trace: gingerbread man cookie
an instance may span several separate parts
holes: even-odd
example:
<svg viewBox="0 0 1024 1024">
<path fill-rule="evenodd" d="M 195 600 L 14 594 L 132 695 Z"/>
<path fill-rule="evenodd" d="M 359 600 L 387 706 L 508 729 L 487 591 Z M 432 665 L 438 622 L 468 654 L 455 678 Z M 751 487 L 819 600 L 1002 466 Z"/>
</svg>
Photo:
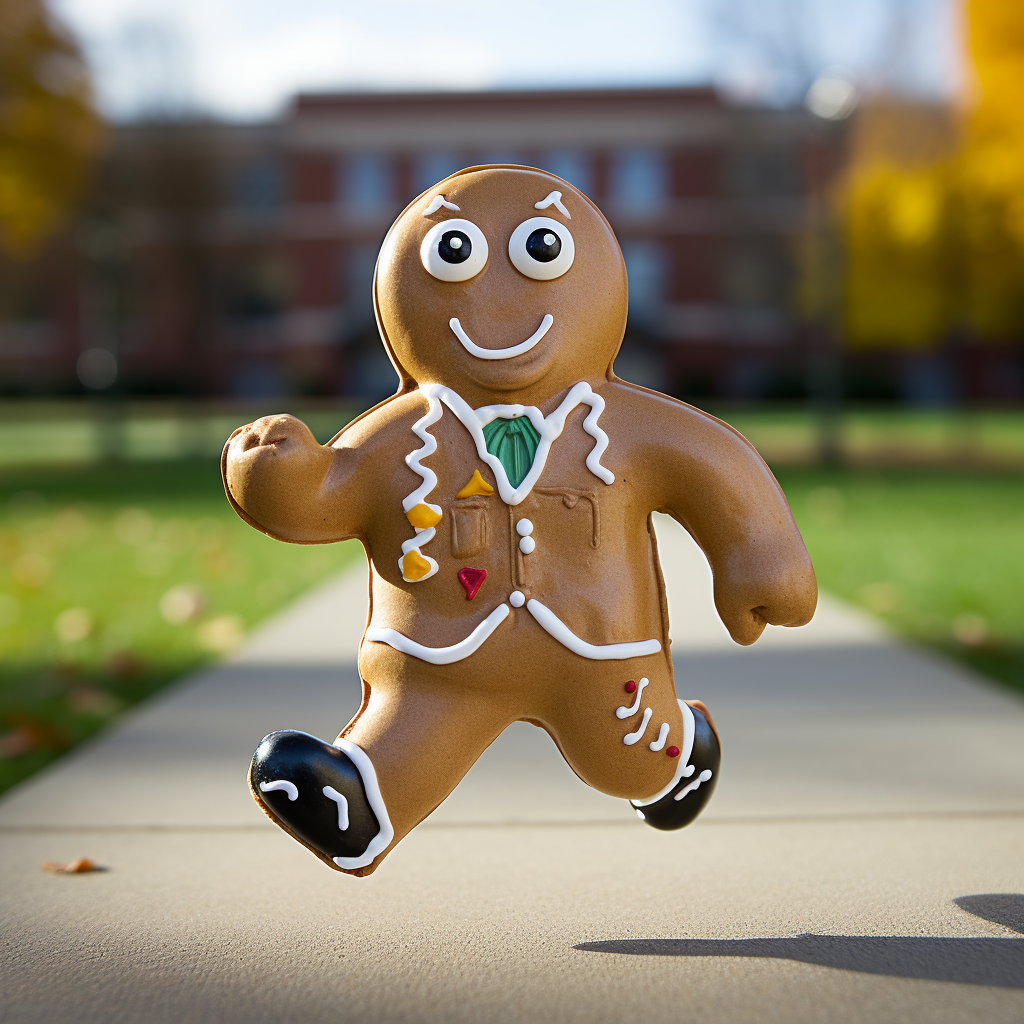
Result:
<svg viewBox="0 0 1024 1024">
<path fill-rule="evenodd" d="M 379 328 L 401 381 L 398 393 L 358 418 L 324 447 L 292 416 L 268 416 L 234 432 L 223 451 L 224 480 L 231 504 L 248 523 L 274 538 L 302 544 L 359 538 L 369 559 L 371 608 L 360 650 L 361 707 L 333 744 L 294 730 L 271 733 L 259 744 L 249 769 L 252 794 L 271 819 L 333 867 L 359 876 L 371 873 L 396 843 L 445 799 L 488 745 L 513 721 L 528 721 L 545 729 L 580 779 L 605 793 L 629 800 L 642 820 L 659 829 L 681 828 L 701 813 L 717 783 L 720 749 L 716 728 L 702 703 L 677 700 L 670 657 L 666 601 L 650 514 L 666 511 L 690 532 L 711 562 L 717 610 L 735 640 L 752 644 L 768 622 L 795 626 L 809 621 L 817 599 L 813 570 L 781 489 L 751 446 L 726 424 L 689 406 L 617 378 L 611 367 L 626 327 L 627 275 L 615 236 L 599 210 L 572 186 L 542 170 L 490 165 L 456 173 L 419 197 L 398 218 L 383 243 L 373 286 Z"/>
</svg>

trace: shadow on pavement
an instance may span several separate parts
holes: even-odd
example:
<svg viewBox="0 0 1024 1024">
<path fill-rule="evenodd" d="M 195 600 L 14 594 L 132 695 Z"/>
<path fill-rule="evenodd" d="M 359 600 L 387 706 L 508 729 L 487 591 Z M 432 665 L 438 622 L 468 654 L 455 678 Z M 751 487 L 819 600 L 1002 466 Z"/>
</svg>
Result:
<svg viewBox="0 0 1024 1024">
<path fill-rule="evenodd" d="M 954 904 L 969 913 L 995 923 L 1020 934 L 1024 934 L 1024 894 L 980 894 L 963 896 L 953 900 Z"/>
<path fill-rule="evenodd" d="M 742 939 L 618 939 L 578 943 L 575 948 L 582 951 L 648 956 L 727 957 L 781 959 L 845 970 L 896 977 L 1018 989 L 1024 989 L 1024 939 L 979 937 L 975 938 L 818 935 L 809 933 L 797 936 Z M 970 913 L 1024 935 L 1024 894 L 984 894 L 957 898 L 955 904 Z"/>
</svg>

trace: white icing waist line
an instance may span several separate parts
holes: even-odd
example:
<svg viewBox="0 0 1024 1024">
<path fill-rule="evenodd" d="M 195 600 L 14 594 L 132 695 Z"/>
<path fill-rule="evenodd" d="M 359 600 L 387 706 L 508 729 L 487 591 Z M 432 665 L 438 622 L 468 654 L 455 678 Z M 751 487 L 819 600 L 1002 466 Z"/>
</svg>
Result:
<svg viewBox="0 0 1024 1024">
<path fill-rule="evenodd" d="M 591 660 L 622 660 L 654 654 L 662 649 L 661 643 L 656 639 L 640 641 L 597 645 L 586 642 L 579 637 L 547 607 L 535 599 L 527 601 L 526 607 L 543 629 L 564 646 L 578 655 Z"/>
<path fill-rule="evenodd" d="M 503 603 L 496 608 L 462 641 L 446 647 L 431 647 L 420 644 L 394 629 L 370 625 L 365 631 L 365 640 L 385 643 L 397 650 L 435 665 L 446 665 L 460 661 L 475 653 L 490 636 L 501 622 L 510 614 L 509 606 Z"/>
</svg>

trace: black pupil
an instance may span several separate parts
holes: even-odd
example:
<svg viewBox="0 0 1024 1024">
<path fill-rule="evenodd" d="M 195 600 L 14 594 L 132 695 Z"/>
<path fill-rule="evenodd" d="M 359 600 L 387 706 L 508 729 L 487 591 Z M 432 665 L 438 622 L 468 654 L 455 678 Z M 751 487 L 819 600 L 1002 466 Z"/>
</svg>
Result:
<svg viewBox="0 0 1024 1024">
<path fill-rule="evenodd" d="M 464 262 L 470 257 L 472 250 L 472 244 L 469 238 L 464 232 L 457 230 L 451 230 L 443 233 L 438 244 L 438 253 L 441 259 L 451 264 L 459 264 Z"/>
<path fill-rule="evenodd" d="M 531 257 L 539 262 L 545 263 L 550 262 L 557 258 L 561 250 L 561 242 L 557 235 L 549 228 L 539 228 L 530 234 L 526 242 L 526 251 Z"/>
</svg>

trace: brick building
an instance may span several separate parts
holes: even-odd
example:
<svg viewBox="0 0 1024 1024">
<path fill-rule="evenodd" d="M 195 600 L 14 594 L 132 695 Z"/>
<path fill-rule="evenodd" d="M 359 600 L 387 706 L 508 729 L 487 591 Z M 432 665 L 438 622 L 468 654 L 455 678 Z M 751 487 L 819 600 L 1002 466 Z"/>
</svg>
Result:
<svg viewBox="0 0 1024 1024">
<path fill-rule="evenodd" d="M 143 391 L 187 390 L 252 397 L 292 391 L 374 397 L 390 392 L 395 380 L 373 326 L 370 287 L 376 252 L 391 221 L 409 200 L 453 170 L 476 163 L 520 163 L 542 167 L 569 180 L 592 198 L 609 217 L 622 247 L 630 277 L 630 318 L 620 366 L 623 376 L 676 393 L 760 397 L 777 392 L 799 368 L 804 334 L 793 314 L 797 242 L 807 223 L 809 194 L 826 174 L 822 125 L 805 112 L 733 107 L 707 88 L 417 94 L 303 95 L 277 123 L 258 126 L 207 125 L 191 132 L 166 126 L 121 127 L 107 165 L 107 201 L 99 222 L 114 225 L 115 245 L 77 243 L 49 297 L 60 317 L 42 315 L 0 328 L 0 363 L 10 385 L 25 391 L 69 387 L 80 352 L 100 346 L 115 352 L 123 387 Z"/>
</svg>

